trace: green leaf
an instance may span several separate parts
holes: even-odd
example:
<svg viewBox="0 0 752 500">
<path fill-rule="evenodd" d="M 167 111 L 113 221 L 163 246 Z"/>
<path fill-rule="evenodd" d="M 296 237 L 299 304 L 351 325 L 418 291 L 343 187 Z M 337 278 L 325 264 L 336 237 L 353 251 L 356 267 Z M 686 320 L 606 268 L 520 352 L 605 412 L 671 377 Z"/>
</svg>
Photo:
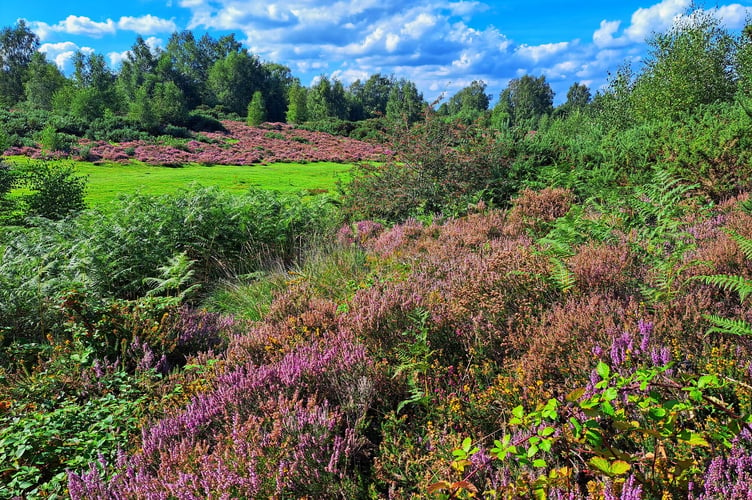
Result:
<svg viewBox="0 0 752 500">
<path fill-rule="evenodd" d="M 513 407 L 512 414 L 513 416 L 519 419 L 523 419 L 524 413 L 524 408 L 520 405 L 519 405 L 514 408 Z"/>
<path fill-rule="evenodd" d="M 618 393 L 617 389 L 613 387 L 609 387 L 603 394 L 603 399 L 606 401 L 611 401 L 617 398 L 618 397 Z"/>
<path fill-rule="evenodd" d="M 538 468 L 545 468 L 547 465 L 546 461 L 542 459 L 537 459 L 532 462 L 533 467 Z"/>
<path fill-rule="evenodd" d="M 611 463 L 610 468 L 612 475 L 622 475 L 629 471 L 631 468 L 630 464 L 624 461 L 618 460 Z"/>
<path fill-rule="evenodd" d="M 566 396 L 565 401 L 572 403 L 576 402 L 583 396 L 585 392 L 585 388 L 579 388 L 572 391 Z"/>
<path fill-rule="evenodd" d="M 718 386 L 718 380 L 717 376 L 713 375 L 704 375 L 698 379 L 697 384 L 697 389 L 701 389 L 709 385 Z"/>
<path fill-rule="evenodd" d="M 610 372 L 610 366 L 605 363 L 601 361 L 600 360 L 596 368 L 596 370 L 597 374 L 603 379 L 605 380 L 609 378 Z"/>
<path fill-rule="evenodd" d="M 574 417 L 570 417 L 569 421 L 573 428 L 574 428 L 576 436 L 580 436 L 583 427 L 578 420 Z"/>
<path fill-rule="evenodd" d="M 601 411 L 606 415 L 611 417 L 615 416 L 615 411 L 613 406 L 607 401 L 606 401 L 601 404 Z"/>
<path fill-rule="evenodd" d="M 553 439 L 546 439 L 541 442 L 539 446 L 542 451 L 546 452 L 550 452 L 553 443 Z"/>
<path fill-rule="evenodd" d="M 472 444 L 472 441 L 470 437 L 466 437 L 463 441 L 461 447 L 465 452 L 469 451 Z"/>
<path fill-rule="evenodd" d="M 607 459 L 599 456 L 593 456 L 589 461 L 590 466 L 604 473 L 609 474 L 611 473 L 610 465 Z"/>
<path fill-rule="evenodd" d="M 546 437 L 552 435 L 555 431 L 556 430 L 552 427 L 547 427 L 538 432 L 539 436 Z"/>
<path fill-rule="evenodd" d="M 688 430 L 684 430 L 679 433 L 677 437 L 691 446 L 695 446 L 710 447 L 709 442 L 703 437 L 699 434 Z"/>
</svg>

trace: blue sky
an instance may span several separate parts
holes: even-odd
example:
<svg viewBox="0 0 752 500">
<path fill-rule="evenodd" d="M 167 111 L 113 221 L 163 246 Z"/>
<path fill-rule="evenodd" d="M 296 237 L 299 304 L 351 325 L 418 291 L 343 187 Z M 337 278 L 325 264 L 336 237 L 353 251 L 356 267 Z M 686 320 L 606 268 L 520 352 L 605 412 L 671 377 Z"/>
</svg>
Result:
<svg viewBox="0 0 752 500">
<path fill-rule="evenodd" d="M 576 81 L 589 85 L 594 92 L 606 83 L 606 75 L 628 60 L 638 64 L 645 54 L 645 41 L 655 31 L 663 31 L 690 6 L 692 0 L 641 0 L 560 2 L 551 0 L 501 1 L 429 0 L 367 0 L 351 1 L 305 0 L 266 1 L 254 0 L 134 0 L 126 2 L 39 0 L 34 1 L 0 0 L 0 26 L 10 26 L 23 18 L 40 37 L 47 58 L 67 70 L 75 50 L 102 53 L 115 70 L 139 33 L 153 47 L 164 46 L 172 32 L 187 29 L 217 37 L 233 32 L 244 45 L 263 60 L 284 64 L 307 86 L 321 73 L 348 83 L 378 73 L 407 78 L 415 82 L 428 100 L 443 93 L 448 97 L 474 80 L 483 80 L 495 98 L 511 79 L 527 74 L 545 75 L 557 94 L 557 102 L 564 100 L 568 87 Z M 730 30 L 739 30 L 752 15 L 752 0 L 713 3 L 713 10 Z"/>
</svg>

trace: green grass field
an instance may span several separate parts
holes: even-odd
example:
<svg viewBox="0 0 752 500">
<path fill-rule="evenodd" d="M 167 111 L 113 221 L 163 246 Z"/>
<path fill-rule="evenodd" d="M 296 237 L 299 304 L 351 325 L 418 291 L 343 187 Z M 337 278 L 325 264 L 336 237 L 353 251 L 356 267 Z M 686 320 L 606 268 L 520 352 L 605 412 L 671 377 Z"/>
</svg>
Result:
<svg viewBox="0 0 752 500">
<path fill-rule="evenodd" d="M 192 164 L 177 168 L 153 166 L 138 163 L 97 165 L 85 162 L 62 160 L 63 163 L 73 164 L 79 174 L 87 178 L 87 191 L 86 200 L 90 207 L 106 204 L 123 194 L 138 192 L 146 194 L 160 194 L 171 193 L 195 184 L 203 186 L 216 186 L 221 189 L 240 193 L 252 188 L 257 188 L 288 192 L 305 192 L 318 193 L 335 191 L 338 180 L 347 181 L 352 165 L 326 162 L 301 164 L 289 163 L 280 163 L 268 165 L 236 166 L 205 166 Z M 17 165 L 32 166 L 34 161 L 24 157 L 11 157 L 4 160 Z"/>
</svg>

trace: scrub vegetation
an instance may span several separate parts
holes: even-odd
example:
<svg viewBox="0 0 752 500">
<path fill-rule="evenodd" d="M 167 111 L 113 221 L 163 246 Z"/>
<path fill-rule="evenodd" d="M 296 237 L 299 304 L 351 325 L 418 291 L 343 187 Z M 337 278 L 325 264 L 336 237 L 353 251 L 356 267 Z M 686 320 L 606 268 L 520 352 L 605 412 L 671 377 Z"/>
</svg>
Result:
<svg viewBox="0 0 752 500">
<path fill-rule="evenodd" d="M 50 103 L 34 92 L 36 55 L 20 66 L 4 65 L 2 84 L 17 91 L 0 124 L 8 154 L 51 155 L 45 164 L 9 156 L 0 173 L 0 498 L 147 499 L 241 498 L 744 499 L 752 497 L 752 120 L 752 29 L 734 36 L 703 11 L 693 11 L 651 41 L 651 56 L 641 68 L 622 68 L 601 93 L 575 83 L 557 108 L 544 77 L 513 79 L 490 110 L 484 82 L 476 82 L 440 105 L 413 107 L 414 85 L 379 75 L 349 88 L 326 79 L 306 90 L 277 65 L 260 62 L 225 38 L 217 47 L 231 50 L 190 80 L 185 60 L 197 44 L 190 34 L 176 34 L 163 54 L 152 54 L 140 40 L 118 76 L 108 72 L 95 55 L 83 57 L 73 82 L 63 78 Z M 141 163 L 115 166 L 65 163 L 108 148 L 174 148 L 175 168 L 155 167 L 164 176 L 220 167 L 191 166 L 199 148 L 233 148 L 251 136 L 279 143 L 265 147 L 264 158 L 280 158 L 295 145 L 335 144 L 321 160 L 357 165 L 327 193 L 251 189 L 235 194 L 226 185 L 124 194 L 110 203 L 87 203 L 86 169 L 145 169 Z M 101 111 L 85 130 L 65 127 L 90 109 Z M 152 78 L 169 66 L 162 58 L 183 78 Z M 17 87 L 9 72 L 18 66 L 26 72 Z M 229 160 L 228 169 L 264 169 Z M 269 82 L 289 82 L 284 93 Z M 116 107 L 124 91 L 128 108 Z"/>
</svg>

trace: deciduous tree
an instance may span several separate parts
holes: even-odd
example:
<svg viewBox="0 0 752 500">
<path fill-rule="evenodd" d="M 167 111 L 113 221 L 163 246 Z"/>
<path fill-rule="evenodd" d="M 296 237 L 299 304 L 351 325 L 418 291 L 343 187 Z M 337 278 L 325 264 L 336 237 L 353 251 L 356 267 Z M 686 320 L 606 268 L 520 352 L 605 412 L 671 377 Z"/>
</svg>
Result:
<svg viewBox="0 0 752 500">
<path fill-rule="evenodd" d="M 34 54 L 39 47 L 40 42 L 38 36 L 29 29 L 24 20 L 19 20 L 15 27 L 7 27 L 0 31 L 0 105 L 11 106 L 23 100 L 25 96 L 24 83 L 28 67 L 32 60 Z"/>
</svg>

